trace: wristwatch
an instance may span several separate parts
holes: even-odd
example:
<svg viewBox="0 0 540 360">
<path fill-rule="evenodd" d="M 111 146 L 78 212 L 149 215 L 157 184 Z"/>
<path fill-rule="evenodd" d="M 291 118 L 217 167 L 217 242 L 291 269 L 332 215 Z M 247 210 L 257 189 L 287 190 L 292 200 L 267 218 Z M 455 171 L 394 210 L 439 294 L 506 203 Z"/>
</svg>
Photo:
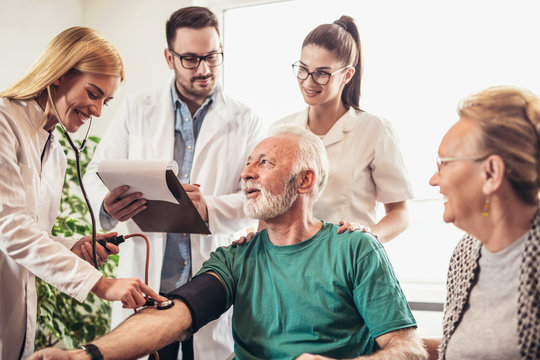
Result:
<svg viewBox="0 0 540 360">
<path fill-rule="evenodd" d="M 103 356 L 97 346 L 96 346 L 92 344 L 85 344 L 87 345 L 82 345 L 78 348 L 85 350 L 90 356 L 92 360 L 103 360 Z"/>
</svg>

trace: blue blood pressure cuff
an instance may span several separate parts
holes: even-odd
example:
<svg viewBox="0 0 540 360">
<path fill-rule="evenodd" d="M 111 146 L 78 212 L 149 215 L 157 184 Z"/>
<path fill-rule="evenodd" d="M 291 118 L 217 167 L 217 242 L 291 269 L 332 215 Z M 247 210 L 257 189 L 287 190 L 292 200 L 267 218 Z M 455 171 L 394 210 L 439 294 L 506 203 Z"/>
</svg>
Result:
<svg viewBox="0 0 540 360">
<path fill-rule="evenodd" d="M 215 275 L 204 273 L 195 277 L 187 283 L 173 291 L 164 295 L 170 299 L 178 299 L 185 303 L 191 313 L 192 321 L 191 331 L 195 332 L 208 323 L 220 317 L 226 310 L 226 291 L 224 286 Z"/>
</svg>

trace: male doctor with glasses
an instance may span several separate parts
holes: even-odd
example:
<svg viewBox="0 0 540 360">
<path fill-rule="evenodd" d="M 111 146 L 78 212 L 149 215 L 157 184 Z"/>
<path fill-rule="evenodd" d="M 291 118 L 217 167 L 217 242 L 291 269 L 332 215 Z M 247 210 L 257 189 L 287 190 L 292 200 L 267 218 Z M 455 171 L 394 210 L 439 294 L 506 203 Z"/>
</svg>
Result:
<svg viewBox="0 0 540 360">
<path fill-rule="evenodd" d="M 264 135 L 263 123 L 250 109 L 225 95 L 218 84 L 223 57 L 217 18 L 209 9 L 201 7 L 186 7 L 172 14 L 166 25 L 168 47 L 164 51 L 166 62 L 175 75 L 171 82 L 161 89 L 129 97 L 124 102 L 107 132 L 98 146 L 84 179 L 103 229 L 111 229 L 119 222 L 127 221 L 129 232 L 140 232 L 131 218 L 145 208 L 146 201 L 138 192 L 121 199 L 128 186 L 121 187 L 109 192 L 96 175 L 99 162 L 104 159 L 177 160 L 179 167 L 179 179 L 213 235 L 148 233 L 151 248 L 150 253 L 149 286 L 162 292 L 172 291 L 189 280 L 200 269 L 202 264 L 217 247 L 228 245 L 236 237 L 232 234 L 257 225 L 244 214 L 240 189 L 240 174 L 251 151 Z M 181 350 L 176 342 L 160 351 L 160 359 L 176 359 L 179 351 L 182 359 L 224 359 L 234 351 L 231 330 L 231 313 L 228 312 L 197 334 L 193 340 L 182 343 Z M 119 277 L 144 277 L 145 250 L 144 242 L 130 241 L 122 245 L 118 273 Z M 113 306 L 112 328 L 130 315 L 132 311 Z"/>
</svg>

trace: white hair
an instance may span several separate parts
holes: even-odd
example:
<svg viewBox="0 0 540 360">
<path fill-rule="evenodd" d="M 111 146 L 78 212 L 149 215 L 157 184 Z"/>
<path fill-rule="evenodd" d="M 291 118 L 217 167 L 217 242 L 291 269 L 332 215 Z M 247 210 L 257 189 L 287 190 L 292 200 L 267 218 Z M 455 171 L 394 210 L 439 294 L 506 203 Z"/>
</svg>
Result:
<svg viewBox="0 0 540 360">
<path fill-rule="evenodd" d="M 327 183 L 328 175 L 328 162 L 326 150 L 320 138 L 307 129 L 295 124 L 284 124 L 272 128 L 268 136 L 275 136 L 281 134 L 291 134 L 299 137 L 299 146 L 297 155 L 292 167 L 291 176 L 297 177 L 303 171 L 311 169 L 315 172 L 315 177 L 316 181 L 309 194 L 314 201 L 318 200 L 322 193 Z"/>
</svg>

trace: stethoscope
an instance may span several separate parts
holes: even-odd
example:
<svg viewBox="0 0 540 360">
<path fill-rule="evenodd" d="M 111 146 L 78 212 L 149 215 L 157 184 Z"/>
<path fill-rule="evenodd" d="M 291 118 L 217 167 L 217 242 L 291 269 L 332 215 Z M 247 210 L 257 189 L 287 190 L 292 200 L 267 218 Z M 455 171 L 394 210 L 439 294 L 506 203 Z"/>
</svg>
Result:
<svg viewBox="0 0 540 360">
<path fill-rule="evenodd" d="M 86 133 L 84 139 L 78 148 L 72 140 L 62 122 L 51 95 L 50 86 L 47 86 L 48 99 L 62 129 L 64 134 L 75 153 L 76 160 L 77 174 L 79 185 L 90 213 L 92 226 L 92 251 L 94 267 L 99 270 L 96 258 L 96 220 L 89 200 L 83 184 L 80 166 L 80 154 L 84 148 L 87 140 L 92 123 L 92 117 L 89 118 L 90 122 Z M 148 271 L 150 246 L 148 238 L 144 234 L 131 234 L 124 237 L 120 236 L 122 243 L 126 239 L 137 236 L 144 238 L 146 245 L 147 252 L 146 253 L 145 276 L 145 284 L 148 285 Z M 170 300 L 159 302 L 148 297 L 145 306 L 155 307 L 159 310 L 165 310 L 174 306 L 174 302 Z M 153 354 L 156 359 L 159 359 L 157 352 Z M 119 244 L 112 242 L 116 245 Z"/>
<path fill-rule="evenodd" d="M 69 135 L 64 125 L 53 101 L 50 89 L 50 86 L 47 86 L 47 92 L 50 105 L 54 112 L 62 129 L 64 134 L 75 153 L 77 173 L 78 180 L 80 188 L 89 211 L 91 219 L 92 229 L 92 252 L 94 267 L 97 269 L 99 269 L 96 258 L 96 222 L 94 214 L 91 205 L 84 187 L 81 174 L 80 163 L 80 154 L 85 147 L 86 143 L 92 123 L 92 117 L 89 118 L 90 122 L 85 135 L 84 139 L 81 143 L 80 147 L 77 147 Z"/>
</svg>

